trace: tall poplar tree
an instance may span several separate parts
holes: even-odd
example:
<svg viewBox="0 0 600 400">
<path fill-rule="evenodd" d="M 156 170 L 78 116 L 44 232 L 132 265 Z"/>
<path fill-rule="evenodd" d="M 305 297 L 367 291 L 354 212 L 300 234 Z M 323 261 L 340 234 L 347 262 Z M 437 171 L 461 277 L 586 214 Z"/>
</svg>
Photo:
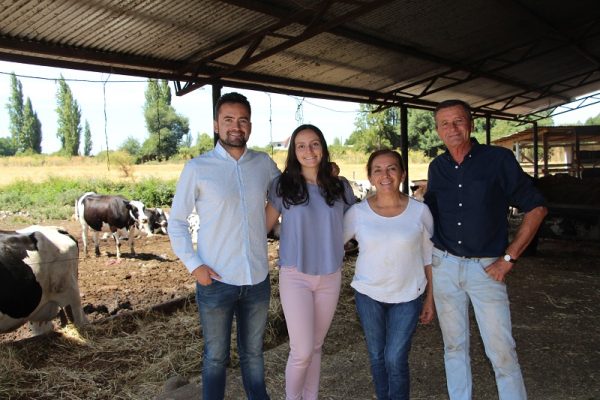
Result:
<svg viewBox="0 0 600 400">
<path fill-rule="evenodd" d="M 9 130 L 12 140 L 12 144 L 16 152 L 23 149 L 20 148 L 20 137 L 22 132 L 23 122 L 24 103 L 23 100 L 22 84 L 16 77 L 15 73 L 13 72 L 10 77 L 11 81 L 11 93 L 6 107 L 9 115 Z"/>
<path fill-rule="evenodd" d="M 23 124 L 20 139 L 20 151 L 26 152 L 30 151 L 38 154 L 41 153 L 41 142 L 42 138 L 41 123 L 37 115 L 33 110 L 31 101 L 28 97 L 23 112 Z"/>
<path fill-rule="evenodd" d="M 89 156 L 91 155 L 92 145 L 91 132 L 89 124 L 89 123 L 86 119 L 84 129 L 84 148 L 83 155 L 85 156 Z"/>
<path fill-rule="evenodd" d="M 11 93 L 7 107 L 9 115 L 9 129 L 11 136 L 12 147 L 14 151 L 14 154 L 30 152 L 37 153 L 41 153 L 41 142 L 42 136 L 41 127 L 41 123 L 32 106 L 31 100 L 28 98 L 24 104 L 23 97 L 22 85 L 13 72 L 11 75 Z"/>
<path fill-rule="evenodd" d="M 57 106 L 56 111 L 58 115 L 58 121 L 57 136 L 61 142 L 61 151 L 66 155 L 78 155 L 80 145 L 81 129 L 80 123 L 81 121 L 81 112 L 80 108 L 62 74 L 58 82 L 59 86 L 57 93 Z"/>
</svg>

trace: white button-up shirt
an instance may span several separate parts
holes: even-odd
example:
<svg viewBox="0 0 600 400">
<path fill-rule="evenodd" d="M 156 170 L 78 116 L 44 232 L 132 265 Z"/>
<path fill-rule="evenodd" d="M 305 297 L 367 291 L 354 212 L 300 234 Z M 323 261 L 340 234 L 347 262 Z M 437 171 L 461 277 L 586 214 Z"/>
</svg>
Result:
<svg viewBox="0 0 600 400">
<path fill-rule="evenodd" d="M 186 163 L 179 179 L 170 214 L 168 232 L 173 250 L 190 272 L 203 264 L 208 265 L 221 276 L 221 281 L 228 284 L 240 286 L 260 283 L 267 277 L 268 269 L 265 209 L 267 191 L 270 183 L 280 172 L 268 154 L 247 149 L 238 161 L 230 156 L 218 142 L 215 149 L 199 156 Z M 196 250 L 194 250 L 187 218 L 195 208 L 200 220 Z"/>
</svg>

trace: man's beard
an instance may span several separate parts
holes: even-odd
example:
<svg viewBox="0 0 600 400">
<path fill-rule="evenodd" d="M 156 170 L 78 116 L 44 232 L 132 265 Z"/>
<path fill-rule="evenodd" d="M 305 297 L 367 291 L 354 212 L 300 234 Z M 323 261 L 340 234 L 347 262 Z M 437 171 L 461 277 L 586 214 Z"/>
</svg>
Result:
<svg viewBox="0 0 600 400">
<path fill-rule="evenodd" d="M 223 140 L 223 139 L 219 137 L 219 141 L 223 147 L 224 146 L 240 148 L 246 147 L 247 139 L 243 136 L 239 138 L 237 138 L 234 140 L 228 140 L 226 136 L 226 140 Z"/>
</svg>

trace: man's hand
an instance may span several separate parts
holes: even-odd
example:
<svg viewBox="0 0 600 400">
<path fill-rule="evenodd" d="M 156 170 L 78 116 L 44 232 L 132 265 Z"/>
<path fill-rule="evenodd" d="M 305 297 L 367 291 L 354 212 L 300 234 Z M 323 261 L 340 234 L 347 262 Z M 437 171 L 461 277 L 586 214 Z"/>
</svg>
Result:
<svg viewBox="0 0 600 400">
<path fill-rule="evenodd" d="M 511 270 L 514 264 L 508 261 L 506 261 L 502 258 L 498 258 L 496 261 L 485 268 L 486 273 L 493 279 L 500 282 L 504 282 L 506 274 Z"/>
<path fill-rule="evenodd" d="M 207 265 L 203 264 L 192 271 L 192 275 L 200 285 L 205 286 L 212 284 L 213 279 L 220 279 L 221 277 L 211 268 Z"/>
</svg>

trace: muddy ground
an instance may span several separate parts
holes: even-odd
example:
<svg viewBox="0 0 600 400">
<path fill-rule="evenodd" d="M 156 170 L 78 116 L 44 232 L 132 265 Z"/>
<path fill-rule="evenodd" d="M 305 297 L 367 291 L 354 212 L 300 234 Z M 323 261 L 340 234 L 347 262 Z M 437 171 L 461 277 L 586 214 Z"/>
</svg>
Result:
<svg viewBox="0 0 600 400">
<path fill-rule="evenodd" d="M 514 335 L 530 399 L 600 399 L 600 250 L 600 244 L 594 242 L 541 239 L 536 256 L 521 259 L 508 279 L 512 310 Z M 105 241 L 101 243 L 102 256 L 81 259 L 79 272 L 82 303 L 91 321 L 100 320 L 112 315 L 146 308 L 193 293 L 194 284 L 187 271 L 177 260 L 171 250 L 167 236 L 158 235 L 136 239 L 137 256 L 131 256 L 126 241 L 122 248 L 124 255 L 120 263 L 115 262 L 113 241 Z M 365 346 L 355 313 L 350 282 L 354 258 L 349 258 L 345 268 L 345 280 L 339 307 L 324 348 L 321 394 L 322 399 L 364 400 L 373 398 Z M 434 323 L 419 327 L 414 338 L 411 362 L 412 399 L 446 399 L 442 343 L 438 325 Z M 474 389 L 474 399 L 497 399 L 492 370 L 485 358 L 474 320 L 472 330 L 472 358 Z M 272 399 L 283 399 L 283 374 L 288 348 L 285 343 L 266 353 L 266 369 L 268 385 Z M 242 399 L 238 369 L 230 370 L 228 399 Z M 80 229 L 77 223 L 70 221 L 52 221 L 65 227 L 75 236 L 80 238 Z M 28 333 L 22 329 L 17 332 L 0 336 L 1 341 L 15 341 Z M 199 375 L 184 377 L 191 380 L 193 390 Z M 3 229 L 16 228 L 2 224 Z"/>
<path fill-rule="evenodd" d="M 63 227 L 80 241 L 79 283 L 82 305 L 89 319 L 93 321 L 131 310 L 138 310 L 185 296 L 194 290 L 194 282 L 184 266 L 178 262 L 170 247 L 167 235 L 139 236 L 134 242 L 136 256 L 131 255 L 128 241 L 121 241 L 122 258 L 118 262 L 116 258 L 116 247 L 113 238 L 100 241 L 101 257 L 95 257 L 93 243 L 90 232 L 89 255 L 84 258 L 81 237 L 81 227 L 77 221 L 49 221 L 44 225 L 55 225 Z M 27 336 L 27 329 L 21 329 L 18 333 L 4 335 L 4 341 L 9 337 L 20 337 Z M 17 229 L 22 226 L 6 226 L 0 222 L 2 229 Z"/>
</svg>

